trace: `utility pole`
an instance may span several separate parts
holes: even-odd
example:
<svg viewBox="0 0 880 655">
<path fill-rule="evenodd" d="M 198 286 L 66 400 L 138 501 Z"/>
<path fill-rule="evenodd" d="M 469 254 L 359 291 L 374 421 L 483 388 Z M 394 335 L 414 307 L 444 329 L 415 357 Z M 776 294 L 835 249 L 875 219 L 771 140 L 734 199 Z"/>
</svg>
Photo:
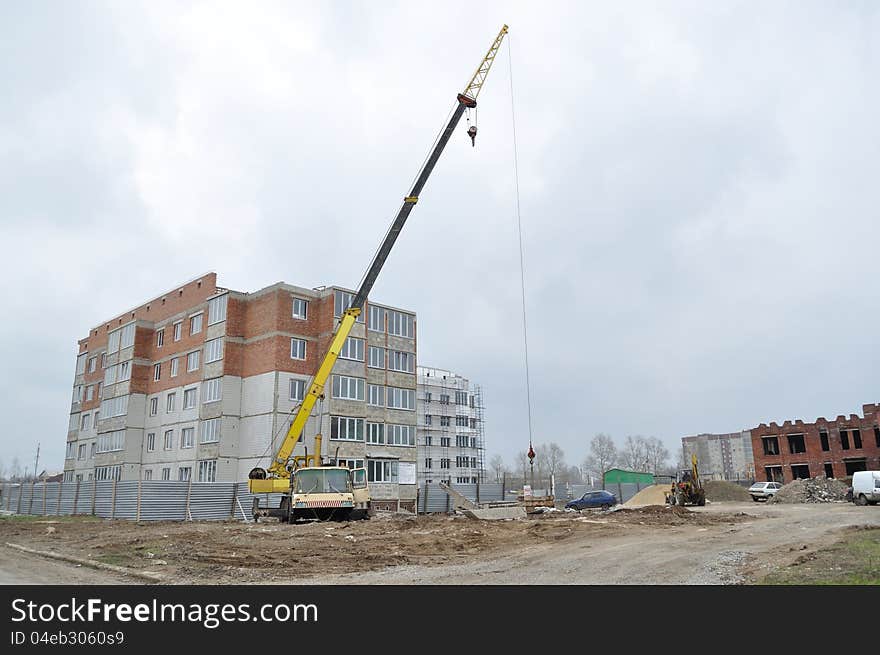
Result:
<svg viewBox="0 0 880 655">
<path fill-rule="evenodd" d="M 38 441 L 36 454 L 35 458 L 34 473 L 34 478 L 36 481 L 38 470 L 37 472 L 39 457 L 40 448 L 40 444 Z"/>
</svg>

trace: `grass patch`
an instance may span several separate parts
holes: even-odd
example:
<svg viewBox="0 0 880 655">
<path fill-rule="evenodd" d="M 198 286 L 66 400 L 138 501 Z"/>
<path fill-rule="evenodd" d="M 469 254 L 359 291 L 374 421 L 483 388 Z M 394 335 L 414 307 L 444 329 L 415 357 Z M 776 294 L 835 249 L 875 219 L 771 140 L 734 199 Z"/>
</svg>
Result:
<svg viewBox="0 0 880 655">
<path fill-rule="evenodd" d="M 94 559 L 99 562 L 119 566 L 126 566 L 131 562 L 132 558 L 130 555 L 123 553 L 106 553 L 95 556 Z"/>
<path fill-rule="evenodd" d="M 824 550 L 799 556 L 792 564 L 770 574 L 760 580 L 758 584 L 783 585 L 880 585 L 880 528 L 855 528 L 848 531 L 842 540 Z"/>
</svg>

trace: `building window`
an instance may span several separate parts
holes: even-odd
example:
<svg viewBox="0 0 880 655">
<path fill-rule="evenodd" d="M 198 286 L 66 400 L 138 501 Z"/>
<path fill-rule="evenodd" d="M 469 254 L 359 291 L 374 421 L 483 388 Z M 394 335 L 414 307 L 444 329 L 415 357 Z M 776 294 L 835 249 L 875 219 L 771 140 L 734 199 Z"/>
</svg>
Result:
<svg viewBox="0 0 880 655">
<path fill-rule="evenodd" d="M 364 441 L 364 426 L 365 420 L 361 418 L 331 416 L 331 439 L 339 440 Z"/>
<path fill-rule="evenodd" d="M 386 460 L 367 460 L 367 476 L 368 482 L 385 483 L 398 483 L 398 462 Z"/>
<path fill-rule="evenodd" d="M 223 358 L 223 338 L 217 338 L 205 342 L 205 362 L 208 363 L 220 360 Z"/>
<path fill-rule="evenodd" d="M 182 327 L 182 321 L 173 323 L 173 341 L 177 342 L 181 339 Z"/>
<path fill-rule="evenodd" d="M 391 408 L 411 410 L 415 410 L 415 391 L 412 389 L 407 389 L 392 387 L 388 387 L 387 398 L 387 406 Z"/>
<path fill-rule="evenodd" d="M 102 369 L 106 368 L 106 353 L 101 353 L 100 358 L 101 356 L 101 367 Z"/>
<path fill-rule="evenodd" d="M 187 354 L 187 372 L 192 372 L 198 370 L 199 367 L 200 351 L 194 351 Z"/>
<path fill-rule="evenodd" d="M 880 426 L 874 426 L 875 445 L 879 448 L 880 448 Z"/>
<path fill-rule="evenodd" d="M 385 350 L 383 347 L 369 346 L 369 359 L 368 366 L 373 368 L 384 369 L 385 367 Z"/>
<path fill-rule="evenodd" d="M 430 392 L 426 392 L 425 395 L 425 402 L 431 402 L 432 400 L 432 393 Z"/>
<path fill-rule="evenodd" d="M 381 385 L 368 384 L 368 404 L 381 407 L 385 405 L 384 398 L 385 400 L 385 387 Z"/>
<path fill-rule="evenodd" d="M 103 383 L 99 382 L 98 384 L 97 391 L 97 398 L 100 399 L 102 398 Z"/>
<path fill-rule="evenodd" d="M 441 458 L 440 461 L 440 468 L 443 469 L 449 469 L 450 467 L 450 459 L 448 458 Z"/>
<path fill-rule="evenodd" d="M 163 448 L 167 451 L 173 449 L 173 430 L 167 430 L 164 434 L 164 443 Z"/>
<path fill-rule="evenodd" d="M 204 444 L 209 443 L 216 443 L 220 441 L 221 427 L 221 418 L 213 418 L 215 419 L 204 420 L 201 424 L 200 442 Z"/>
<path fill-rule="evenodd" d="M 97 442 L 95 441 L 90 443 L 90 453 L 89 457 L 90 459 L 94 459 L 97 449 Z"/>
<path fill-rule="evenodd" d="M 66 455 L 65 459 L 74 459 L 76 452 L 76 442 L 68 442 L 66 446 Z"/>
<path fill-rule="evenodd" d="M 804 435 L 789 435 L 787 436 L 789 448 L 791 454 L 803 453 L 806 452 L 805 444 Z"/>
<path fill-rule="evenodd" d="M 465 427 L 465 428 L 469 427 L 469 421 L 468 417 L 464 416 L 456 416 L 455 419 L 456 419 L 455 423 L 457 427 Z"/>
<path fill-rule="evenodd" d="M 414 316 L 391 310 L 387 310 L 387 330 L 389 335 L 399 336 L 409 338 L 414 338 Z"/>
<path fill-rule="evenodd" d="M 432 469 L 432 458 L 425 458 L 424 463 L 425 468 L 428 469 Z"/>
<path fill-rule="evenodd" d="M 97 467 L 95 470 L 95 479 L 98 481 L 102 481 L 119 480 L 121 475 L 121 465 L 117 465 L 113 466 L 107 466 Z"/>
<path fill-rule="evenodd" d="M 341 317 L 345 311 L 350 307 L 354 299 L 354 294 L 345 291 L 335 290 L 334 293 L 334 317 Z M 364 323 L 364 316 L 362 311 L 357 317 L 357 322 Z"/>
<path fill-rule="evenodd" d="M 407 352 L 392 350 L 388 350 L 388 369 L 396 371 L 411 373 L 415 373 L 415 354 Z"/>
<path fill-rule="evenodd" d="M 291 359 L 306 360 L 306 339 L 291 338 L 290 355 Z"/>
<path fill-rule="evenodd" d="M 98 436 L 96 453 L 114 452 L 123 450 L 125 445 L 125 430 L 118 430 L 111 432 L 102 434 Z"/>
<path fill-rule="evenodd" d="M 203 381 L 202 390 L 203 404 L 220 401 L 222 396 L 222 388 L 221 384 L 222 378 L 216 378 Z"/>
<path fill-rule="evenodd" d="M 173 412 L 175 408 L 176 398 L 176 392 L 172 392 L 167 394 L 166 399 L 166 413 Z"/>
<path fill-rule="evenodd" d="M 425 445 L 428 446 L 432 446 L 433 439 L 432 436 L 428 435 L 426 435 L 425 438 Z"/>
<path fill-rule="evenodd" d="M 430 414 L 426 414 L 424 418 L 424 425 L 429 426 L 433 425 L 432 424 L 432 417 Z"/>
<path fill-rule="evenodd" d="M 450 396 L 447 394 L 440 394 L 439 399 L 440 404 L 448 405 L 449 404 Z"/>
<path fill-rule="evenodd" d="M 293 401 L 301 401 L 304 399 L 305 391 L 305 381 L 297 379 L 291 378 L 289 382 L 289 399 Z"/>
<path fill-rule="evenodd" d="M 443 427 L 449 427 L 450 425 L 450 417 L 446 416 L 440 416 L 440 426 Z"/>
<path fill-rule="evenodd" d="M 204 314 L 200 313 L 190 317 L 190 334 L 193 335 L 199 333 L 202 329 L 203 315 Z"/>
<path fill-rule="evenodd" d="M 332 398 L 362 401 L 365 399 L 365 380 L 361 378 L 334 375 L 332 381 Z"/>
<path fill-rule="evenodd" d="M 154 365 L 154 381 L 159 381 L 161 376 L 161 363 L 158 363 Z"/>
<path fill-rule="evenodd" d="M 350 469 L 356 469 L 364 467 L 364 459 L 345 458 L 341 458 L 337 460 L 337 466 L 344 466 Z"/>
<path fill-rule="evenodd" d="M 393 424 L 387 426 L 387 444 L 401 446 L 415 446 L 415 430 L 414 426 L 408 425 Z"/>
<path fill-rule="evenodd" d="M 764 468 L 766 481 L 771 482 L 784 482 L 783 477 L 782 470 L 782 466 L 766 466 Z"/>
<path fill-rule="evenodd" d="M 366 424 L 367 430 L 366 442 L 370 444 L 383 445 L 385 441 L 384 429 L 385 427 L 383 423 L 375 423 L 369 422 Z"/>
<path fill-rule="evenodd" d="M 764 455 L 779 455 L 778 437 L 763 437 L 762 440 Z"/>
<path fill-rule="evenodd" d="M 77 456 L 77 460 L 85 460 L 87 453 L 87 444 L 80 444 L 78 447 Z"/>
<path fill-rule="evenodd" d="M 443 447 L 449 447 L 451 442 L 451 438 L 449 437 L 441 437 L 440 440 L 440 446 Z"/>
<path fill-rule="evenodd" d="M 178 471 L 179 471 L 178 478 L 179 481 L 191 481 L 191 475 L 192 471 L 191 467 L 180 467 Z"/>
<path fill-rule="evenodd" d="M 294 297 L 292 300 L 292 316 L 293 318 L 305 320 L 308 314 L 308 301 L 303 299 Z"/>
<path fill-rule="evenodd" d="M 821 449 L 826 452 L 830 450 L 830 445 L 827 431 L 822 430 L 819 434 L 820 440 Z"/>
<path fill-rule="evenodd" d="M 85 394 L 85 398 L 87 402 L 93 400 L 94 394 L 94 385 L 89 385 L 86 387 Z"/>
<path fill-rule="evenodd" d="M 185 389 L 183 393 L 183 409 L 191 409 L 195 407 L 197 403 L 197 388 L 193 387 L 195 388 Z"/>
<path fill-rule="evenodd" d="M 144 469 L 143 472 L 143 480 L 146 481 L 151 481 L 152 479 L 152 475 L 153 471 L 150 469 Z"/>
<path fill-rule="evenodd" d="M 467 435 L 456 435 L 456 447 L 467 447 L 469 443 Z"/>
<path fill-rule="evenodd" d="M 826 478 L 834 478 L 833 465 L 832 463 L 825 463 L 824 466 L 824 470 Z"/>
<path fill-rule="evenodd" d="M 179 358 L 175 357 L 170 360 L 170 376 L 175 378 L 178 374 L 179 370 Z"/>
<path fill-rule="evenodd" d="M 155 452 L 155 433 L 147 433 L 147 452 Z"/>
<path fill-rule="evenodd" d="M 91 425 L 91 415 L 86 413 L 81 415 L 81 421 L 80 430 L 86 430 L 90 429 Z"/>
<path fill-rule="evenodd" d="M 853 445 L 855 449 L 862 449 L 862 442 L 860 433 L 860 429 L 856 428 L 851 431 L 853 440 Z"/>
<path fill-rule="evenodd" d="M 455 391 L 455 405 L 467 406 L 468 402 L 468 396 L 467 392 L 463 392 Z"/>
<path fill-rule="evenodd" d="M 840 436 L 841 446 L 843 450 L 850 450 L 850 444 L 847 430 L 840 430 Z"/>
<path fill-rule="evenodd" d="M 104 419 L 120 416 L 127 414 L 127 405 L 129 396 L 125 395 L 103 400 L 101 404 L 100 413 Z"/>
<path fill-rule="evenodd" d="M 810 477 L 809 465 L 792 465 L 791 467 L 793 479 L 809 479 Z"/>
<path fill-rule="evenodd" d="M 340 358 L 358 361 L 364 361 L 364 340 L 356 337 L 348 337 L 340 350 L 339 356 Z"/>
<path fill-rule="evenodd" d="M 159 329 L 156 333 L 157 344 L 157 348 L 163 346 L 164 344 L 164 329 Z"/>
<path fill-rule="evenodd" d="M 188 427 L 181 430 L 181 442 L 180 446 L 183 450 L 183 448 L 192 448 L 194 444 L 194 427 Z"/>
<path fill-rule="evenodd" d="M 95 372 L 96 368 L 97 358 L 97 356 L 90 358 L 88 362 L 88 372 L 91 373 Z"/>
<path fill-rule="evenodd" d="M 210 299 L 208 302 L 208 325 L 212 325 L 226 320 L 227 310 L 227 301 L 228 295 L 224 293 L 224 295 Z"/>
<path fill-rule="evenodd" d="M 162 480 L 166 481 L 170 480 L 170 474 L 171 470 L 170 467 L 166 467 L 162 469 Z"/>
<path fill-rule="evenodd" d="M 217 464 L 216 460 L 199 461 L 199 465 L 198 482 L 215 482 L 216 478 L 216 472 Z"/>
<path fill-rule="evenodd" d="M 156 416 L 158 412 L 158 397 L 151 397 L 149 403 L 150 401 L 150 411 L 149 409 L 150 416 Z"/>
<path fill-rule="evenodd" d="M 130 379 L 131 373 L 131 361 L 125 361 L 118 365 L 119 369 L 118 380 L 116 381 L 125 381 Z"/>
<path fill-rule="evenodd" d="M 369 307 L 369 314 L 368 329 L 373 331 L 384 332 L 385 330 L 385 321 L 386 311 L 385 309 L 371 304 Z"/>
</svg>

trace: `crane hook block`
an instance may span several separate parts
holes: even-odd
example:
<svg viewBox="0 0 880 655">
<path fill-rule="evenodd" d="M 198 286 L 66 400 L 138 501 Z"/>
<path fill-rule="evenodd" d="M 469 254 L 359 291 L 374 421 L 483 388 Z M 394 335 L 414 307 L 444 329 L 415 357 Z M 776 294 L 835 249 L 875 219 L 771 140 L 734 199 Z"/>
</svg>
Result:
<svg viewBox="0 0 880 655">
<path fill-rule="evenodd" d="M 477 128 L 474 124 L 468 128 L 467 133 L 470 137 L 472 141 L 472 148 L 475 144 L 475 138 L 477 134 Z"/>
</svg>

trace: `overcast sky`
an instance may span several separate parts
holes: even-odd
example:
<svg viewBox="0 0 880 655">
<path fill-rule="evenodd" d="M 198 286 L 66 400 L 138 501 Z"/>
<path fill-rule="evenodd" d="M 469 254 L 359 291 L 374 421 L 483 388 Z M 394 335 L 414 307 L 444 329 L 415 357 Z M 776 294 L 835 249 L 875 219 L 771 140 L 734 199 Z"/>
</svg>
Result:
<svg viewBox="0 0 880 655">
<path fill-rule="evenodd" d="M 222 286 L 248 292 L 282 280 L 302 286 L 356 286 L 447 113 L 502 24 L 510 24 L 520 175 L 535 443 L 558 441 L 571 463 L 581 463 L 594 433 L 657 435 L 674 452 L 685 434 L 736 431 L 764 422 L 861 412 L 861 404 L 880 401 L 877 337 L 880 324 L 878 234 L 880 135 L 880 5 L 874 2 L 557 2 L 469 2 L 146 2 L 5 2 L 0 9 L 0 218 L 4 424 L 0 461 L 32 464 L 37 441 L 42 443 L 41 468 L 62 469 L 77 340 L 97 323 L 212 269 Z M 373 299 L 418 312 L 419 363 L 457 371 L 484 387 L 488 453 L 513 457 L 528 446 L 514 186 L 509 55 L 506 44 L 480 97 L 478 143 L 473 149 L 462 125 L 443 155 L 374 289 Z"/>
</svg>

